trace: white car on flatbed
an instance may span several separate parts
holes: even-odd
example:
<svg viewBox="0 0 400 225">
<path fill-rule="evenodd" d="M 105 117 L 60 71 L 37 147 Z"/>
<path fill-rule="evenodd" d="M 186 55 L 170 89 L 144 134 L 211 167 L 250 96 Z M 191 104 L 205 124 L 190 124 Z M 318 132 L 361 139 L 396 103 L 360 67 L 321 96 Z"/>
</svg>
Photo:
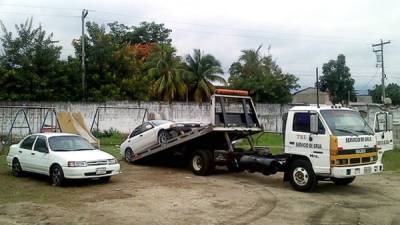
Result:
<svg viewBox="0 0 400 225">
<path fill-rule="evenodd" d="M 50 176 L 54 185 L 59 186 L 63 185 L 67 179 L 86 179 L 97 178 L 105 182 L 109 181 L 112 176 L 120 173 L 120 166 L 117 160 L 110 154 L 94 148 L 90 143 L 80 136 L 72 134 L 60 133 L 39 133 L 27 136 L 17 144 L 11 145 L 7 158 L 7 163 L 11 168 L 13 176 L 20 176 L 25 172 L 31 172 Z"/>
</svg>

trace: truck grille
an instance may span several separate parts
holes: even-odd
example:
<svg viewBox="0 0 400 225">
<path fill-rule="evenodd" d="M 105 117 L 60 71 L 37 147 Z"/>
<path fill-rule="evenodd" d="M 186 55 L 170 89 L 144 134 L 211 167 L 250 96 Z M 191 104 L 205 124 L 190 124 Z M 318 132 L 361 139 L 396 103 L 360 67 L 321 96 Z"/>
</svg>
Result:
<svg viewBox="0 0 400 225">
<path fill-rule="evenodd" d="M 100 160 L 96 161 L 88 161 L 87 164 L 89 166 L 94 166 L 103 165 L 107 165 L 107 160 Z"/>
</svg>

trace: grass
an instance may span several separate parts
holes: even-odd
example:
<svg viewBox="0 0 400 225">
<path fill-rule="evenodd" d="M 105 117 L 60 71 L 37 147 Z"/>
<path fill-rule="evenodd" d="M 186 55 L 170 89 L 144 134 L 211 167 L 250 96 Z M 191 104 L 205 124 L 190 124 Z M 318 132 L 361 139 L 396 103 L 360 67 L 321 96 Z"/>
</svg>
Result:
<svg viewBox="0 0 400 225">
<path fill-rule="evenodd" d="M 383 158 L 384 169 L 388 171 L 400 171 L 400 148 L 395 148 L 394 150 L 390 151 L 384 153 Z"/>
</svg>

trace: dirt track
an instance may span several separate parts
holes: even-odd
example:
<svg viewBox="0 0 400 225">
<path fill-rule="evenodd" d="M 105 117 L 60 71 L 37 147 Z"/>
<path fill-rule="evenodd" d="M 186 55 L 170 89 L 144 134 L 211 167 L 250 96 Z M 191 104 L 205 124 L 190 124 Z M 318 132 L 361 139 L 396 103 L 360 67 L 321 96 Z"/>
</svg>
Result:
<svg viewBox="0 0 400 225">
<path fill-rule="evenodd" d="M 124 174 L 114 177 L 109 184 L 96 184 L 92 182 L 74 183 L 62 189 L 64 194 L 57 194 L 61 188 L 51 187 L 55 194 L 49 203 L 32 202 L 28 198 L 24 202 L 0 204 L 0 224 L 400 224 L 400 173 L 388 172 L 377 175 L 359 177 L 351 186 L 336 186 L 331 183 L 320 183 L 315 193 L 302 193 L 293 191 L 288 183 L 283 183 L 281 175 L 266 177 L 259 174 L 240 173 L 236 174 L 221 171 L 214 175 L 206 177 L 195 176 L 186 169 L 178 168 L 135 165 L 129 165 L 122 163 Z M 22 188 L 28 188 L 32 185 L 50 185 L 45 178 L 29 178 L 25 181 L 32 183 Z"/>
</svg>

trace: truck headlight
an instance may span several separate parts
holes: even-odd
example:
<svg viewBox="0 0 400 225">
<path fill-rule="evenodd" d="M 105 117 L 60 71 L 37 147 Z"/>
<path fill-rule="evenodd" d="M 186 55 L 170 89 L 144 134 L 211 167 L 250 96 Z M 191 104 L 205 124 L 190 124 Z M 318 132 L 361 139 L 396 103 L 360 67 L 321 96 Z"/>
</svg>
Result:
<svg viewBox="0 0 400 225">
<path fill-rule="evenodd" d="M 87 162 L 85 161 L 68 161 L 68 167 L 85 167 L 87 166 Z"/>
<path fill-rule="evenodd" d="M 118 159 L 111 159 L 107 160 L 107 161 L 109 165 L 113 165 L 118 163 L 117 160 Z"/>
</svg>

